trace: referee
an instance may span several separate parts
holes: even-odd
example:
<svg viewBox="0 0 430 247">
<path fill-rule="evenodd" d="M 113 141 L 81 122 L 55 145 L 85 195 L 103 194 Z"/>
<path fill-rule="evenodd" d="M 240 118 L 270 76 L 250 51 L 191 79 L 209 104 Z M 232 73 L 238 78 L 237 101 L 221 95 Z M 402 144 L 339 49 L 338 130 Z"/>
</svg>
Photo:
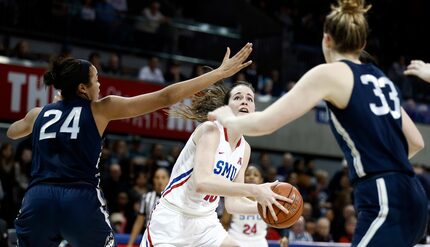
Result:
<svg viewBox="0 0 430 247">
<path fill-rule="evenodd" d="M 169 172 L 164 168 L 158 168 L 155 173 L 153 179 L 153 186 L 154 190 L 146 193 L 142 195 L 142 198 L 140 204 L 138 215 L 134 223 L 127 246 L 128 247 L 132 247 L 135 241 L 137 236 L 141 231 L 145 223 L 149 222 L 151 217 L 152 212 L 159 200 L 161 195 L 161 193 L 168 183 L 170 178 L 169 177 Z"/>
</svg>

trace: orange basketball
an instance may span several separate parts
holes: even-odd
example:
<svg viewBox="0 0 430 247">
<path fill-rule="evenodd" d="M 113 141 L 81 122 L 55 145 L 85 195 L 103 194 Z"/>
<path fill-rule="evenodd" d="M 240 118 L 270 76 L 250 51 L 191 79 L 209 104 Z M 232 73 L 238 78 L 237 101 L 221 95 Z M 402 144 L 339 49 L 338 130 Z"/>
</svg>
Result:
<svg viewBox="0 0 430 247">
<path fill-rule="evenodd" d="M 273 207 L 278 219 L 277 221 L 274 220 L 269 210 L 266 210 L 266 218 L 263 217 L 262 210 L 262 206 L 258 203 L 258 211 L 260 215 L 267 224 L 273 227 L 278 228 L 287 228 L 291 226 L 298 220 L 302 213 L 303 209 L 303 200 L 301 195 L 295 187 L 288 183 L 280 183 L 274 187 L 273 190 L 276 193 L 284 196 L 293 200 L 293 203 L 286 203 L 288 202 L 278 200 L 285 208 L 289 210 L 289 214 L 286 214 L 273 204 Z"/>
</svg>

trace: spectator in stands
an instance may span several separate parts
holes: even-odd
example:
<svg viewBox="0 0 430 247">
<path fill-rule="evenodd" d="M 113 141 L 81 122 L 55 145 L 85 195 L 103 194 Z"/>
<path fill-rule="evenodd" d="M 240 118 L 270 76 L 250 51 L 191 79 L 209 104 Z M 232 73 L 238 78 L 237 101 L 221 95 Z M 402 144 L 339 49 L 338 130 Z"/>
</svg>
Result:
<svg viewBox="0 0 430 247">
<path fill-rule="evenodd" d="M 7 222 L 0 218 L 0 246 L 1 246 L 5 247 L 10 246 L 8 242 L 8 227 Z"/>
<path fill-rule="evenodd" d="M 153 179 L 153 190 L 148 192 L 141 196 L 140 204 L 139 206 L 138 215 L 134 223 L 130 236 L 127 247 L 132 247 L 135 241 L 138 234 L 142 232 L 142 229 L 145 230 L 147 225 L 151 218 L 152 211 L 158 203 L 159 198 L 160 200 L 161 193 L 167 185 L 170 178 L 169 171 L 163 168 L 158 168 L 155 172 Z"/>
<path fill-rule="evenodd" d="M 273 93 L 272 95 L 273 87 L 273 80 L 270 78 L 265 78 L 263 84 L 262 89 L 258 95 L 257 96 L 256 100 L 260 102 L 269 102 L 273 100 L 274 98 Z"/>
<path fill-rule="evenodd" d="M 278 177 L 276 178 L 280 181 L 286 181 L 286 180 L 288 176 L 293 170 L 294 157 L 291 153 L 287 152 L 286 151 L 283 155 L 281 165 L 278 166 L 277 171 Z"/>
<path fill-rule="evenodd" d="M 96 52 L 91 52 L 89 55 L 89 62 L 97 69 L 98 73 L 102 74 L 103 73 L 103 69 L 102 66 L 100 53 Z"/>
<path fill-rule="evenodd" d="M 166 23 L 170 20 L 162 14 L 160 10 L 160 3 L 156 1 L 152 1 L 149 6 L 143 9 L 142 14 L 142 15 L 145 20 L 146 21 L 139 22 L 136 28 L 139 30 L 146 32 L 153 33 L 157 32 L 161 24 Z"/>
<path fill-rule="evenodd" d="M 13 147 L 11 143 L 5 142 L 0 147 L 0 180 L 2 184 L 4 195 L 1 201 L 1 205 L 2 207 L 0 211 L 0 217 L 6 220 L 9 226 L 13 226 L 13 221 L 17 212 L 16 208 L 16 204 L 19 203 L 18 200 L 16 186 L 17 186 L 15 166 L 14 155 Z"/>
<path fill-rule="evenodd" d="M 254 88 L 258 91 L 260 90 L 258 81 L 259 81 L 258 77 L 257 64 L 258 63 L 254 62 L 244 71 L 245 75 L 246 81 L 250 82 Z"/>
<path fill-rule="evenodd" d="M 204 65 L 197 64 L 196 63 L 193 67 L 191 74 L 191 77 L 196 77 L 201 75 L 207 72 L 206 71 L 206 70 Z M 251 65 L 252 66 L 253 62 Z"/>
<path fill-rule="evenodd" d="M 24 192 L 27 188 L 29 183 L 31 170 L 31 166 L 32 152 L 31 148 L 25 147 L 20 151 L 20 152 L 18 160 L 15 163 L 15 173 L 17 184 L 19 187 L 19 194 L 20 192 L 19 198 L 23 198 Z"/>
<path fill-rule="evenodd" d="M 24 40 L 20 40 L 15 46 L 11 55 L 13 56 L 11 57 L 15 57 L 19 59 L 34 60 L 34 56 L 30 51 L 30 46 L 28 42 Z"/>
<path fill-rule="evenodd" d="M 139 73 L 139 79 L 145 81 L 159 83 L 165 83 L 165 79 L 161 70 L 159 66 L 159 59 L 156 57 L 151 57 L 148 62 L 148 64 L 141 69 Z"/>
<path fill-rule="evenodd" d="M 349 216 L 345 221 L 344 230 L 345 228 L 345 234 L 340 237 L 339 240 L 340 243 L 352 243 L 352 238 L 357 224 L 357 220 L 355 216 Z"/>
<path fill-rule="evenodd" d="M 94 7 L 93 0 L 84 0 L 84 3 L 81 10 L 81 18 L 83 21 L 87 21 L 90 22 L 95 21 L 96 17 L 96 13 Z"/>
<path fill-rule="evenodd" d="M 156 169 L 160 168 L 164 168 L 170 171 L 171 169 L 171 165 L 168 161 L 165 156 L 164 150 L 164 146 L 162 144 L 158 143 L 154 143 L 151 148 L 149 156 L 147 161 L 147 165 L 150 171 L 150 175 L 152 176 Z"/>
<path fill-rule="evenodd" d="M 119 76 L 124 74 L 122 66 L 121 60 L 118 54 L 114 52 L 115 53 L 111 53 L 106 67 L 105 66 L 104 71 L 106 74 L 115 75 Z"/>
<path fill-rule="evenodd" d="M 135 211 L 133 208 L 133 204 L 130 199 L 128 193 L 125 189 L 124 191 L 120 191 L 117 195 L 117 198 L 115 198 L 115 203 L 112 203 L 110 209 L 112 213 L 119 213 L 124 216 L 125 220 L 123 223 L 121 230 L 119 233 L 130 233 L 136 216 Z"/>
<path fill-rule="evenodd" d="M 307 232 L 305 228 L 306 222 L 304 218 L 305 217 L 300 216 L 300 217 L 296 223 L 292 226 L 291 227 L 289 232 L 288 239 L 290 243 L 298 241 L 313 242 L 313 239 L 311 235 Z"/>
<path fill-rule="evenodd" d="M 319 242 L 333 242 L 333 240 L 330 233 L 330 222 L 326 217 L 322 217 L 318 219 L 316 227 L 316 230 L 315 234 L 312 235 L 314 241 Z"/>
<path fill-rule="evenodd" d="M 166 157 L 166 160 L 170 163 L 170 167 L 174 167 L 173 166 L 175 163 L 180 154 L 182 148 L 183 147 L 179 145 L 176 145 L 172 146 L 169 153 Z"/>
<path fill-rule="evenodd" d="M 175 83 L 186 79 L 186 77 L 183 73 L 180 62 L 174 61 L 168 66 L 168 67 L 167 71 L 164 76 L 166 82 L 169 83 Z"/>
<path fill-rule="evenodd" d="M 117 203 L 118 194 L 122 191 L 127 191 L 128 187 L 128 186 L 127 182 L 122 179 L 122 172 L 121 167 L 118 163 L 114 163 L 109 166 L 109 177 L 103 181 L 102 187 L 104 192 L 105 197 L 110 206 L 115 208 L 118 205 L 114 205 Z"/>
<path fill-rule="evenodd" d="M 144 193 L 148 192 L 148 185 L 147 185 L 149 178 L 148 180 L 149 175 L 147 171 L 139 171 L 135 177 L 132 189 L 130 191 L 130 196 L 133 203 L 138 202 Z"/>
<path fill-rule="evenodd" d="M 128 10 L 127 0 L 108 0 L 108 1 L 118 12 L 122 14 L 126 14 Z"/>
</svg>

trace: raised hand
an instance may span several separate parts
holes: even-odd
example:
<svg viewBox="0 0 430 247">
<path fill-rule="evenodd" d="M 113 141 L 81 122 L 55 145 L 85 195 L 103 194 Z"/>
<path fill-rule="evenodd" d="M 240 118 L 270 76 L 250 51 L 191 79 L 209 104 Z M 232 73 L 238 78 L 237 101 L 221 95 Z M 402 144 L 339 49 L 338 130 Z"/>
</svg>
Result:
<svg viewBox="0 0 430 247">
<path fill-rule="evenodd" d="M 231 117 L 235 117 L 235 116 L 232 110 L 229 106 L 223 106 L 218 108 L 213 111 L 208 113 L 208 120 L 213 121 L 217 120 L 223 125 L 226 127 L 228 127 L 229 126 L 225 126 L 225 120 Z"/>
<path fill-rule="evenodd" d="M 405 75 L 411 75 L 416 76 L 430 83 L 430 63 L 426 63 L 421 60 L 412 60 L 410 64 L 409 64 L 407 68 L 404 72 Z"/>
<path fill-rule="evenodd" d="M 232 57 L 230 59 L 230 48 L 227 48 L 222 64 L 218 67 L 218 70 L 222 72 L 223 76 L 223 78 L 229 77 L 233 75 L 242 69 L 250 65 L 252 62 L 251 60 L 246 62 L 245 61 L 248 57 L 252 51 L 252 43 L 247 43 L 239 52 Z"/>
</svg>

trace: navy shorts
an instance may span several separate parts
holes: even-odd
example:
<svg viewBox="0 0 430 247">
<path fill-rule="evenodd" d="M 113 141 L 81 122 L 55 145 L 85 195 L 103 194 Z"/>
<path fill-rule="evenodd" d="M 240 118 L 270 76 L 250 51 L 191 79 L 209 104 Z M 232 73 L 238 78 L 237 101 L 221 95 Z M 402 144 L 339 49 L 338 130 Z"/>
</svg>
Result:
<svg viewBox="0 0 430 247">
<path fill-rule="evenodd" d="M 398 173 L 391 173 L 380 177 L 376 177 L 358 182 L 354 187 L 355 207 L 358 215 L 356 228 L 352 242 L 352 246 L 370 246 L 411 247 L 418 243 L 425 233 L 427 221 L 427 202 L 426 195 L 418 179 L 414 176 Z"/>
<path fill-rule="evenodd" d="M 106 208 L 106 203 L 100 190 L 89 184 L 46 184 L 42 183 L 32 186 L 26 193 L 23 200 L 21 209 L 16 219 L 15 224 L 18 240 L 18 246 L 23 247 L 49 247 L 53 246 L 57 247 L 63 239 L 67 240 L 73 247 L 95 247 L 116 246 L 113 235 L 112 229 L 110 225 Z"/>
</svg>

